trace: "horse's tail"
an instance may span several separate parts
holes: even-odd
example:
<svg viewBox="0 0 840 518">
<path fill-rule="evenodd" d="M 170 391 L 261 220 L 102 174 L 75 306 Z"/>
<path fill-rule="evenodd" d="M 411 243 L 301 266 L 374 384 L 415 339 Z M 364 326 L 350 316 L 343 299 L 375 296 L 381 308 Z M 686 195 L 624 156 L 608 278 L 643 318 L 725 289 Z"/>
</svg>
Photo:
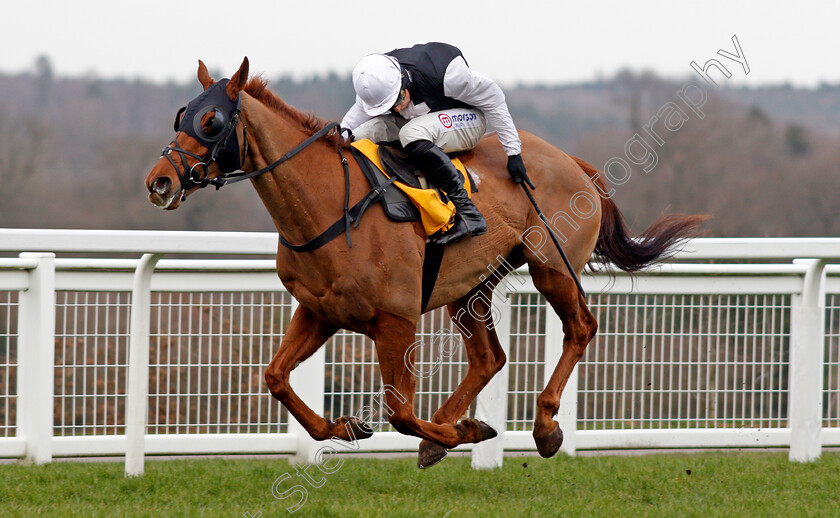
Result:
<svg viewBox="0 0 840 518">
<path fill-rule="evenodd" d="M 709 217 L 702 215 L 662 215 L 637 238 L 630 238 L 623 215 L 611 198 L 602 198 L 602 213 L 599 234 L 594 252 L 604 260 L 609 260 L 621 270 L 632 272 L 638 271 L 658 260 L 662 260 L 675 251 L 675 247 L 685 240 L 699 235 L 699 225 Z M 608 192 L 607 185 L 596 169 L 586 162 L 576 157 L 572 157 L 596 184 L 602 192 Z"/>
</svg>

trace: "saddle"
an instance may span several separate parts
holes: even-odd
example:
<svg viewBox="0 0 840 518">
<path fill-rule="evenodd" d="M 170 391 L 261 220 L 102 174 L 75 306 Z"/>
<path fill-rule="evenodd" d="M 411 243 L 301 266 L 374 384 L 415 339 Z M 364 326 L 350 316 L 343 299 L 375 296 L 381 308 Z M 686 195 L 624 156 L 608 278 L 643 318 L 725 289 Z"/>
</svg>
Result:
<svg viewBox="0 0 840 518">
<path fill-rule="evenodd" d="M 389 176 L 397 176 L 400 181 L 411 187 L 418 189 L 424 189 L 431 188 L 422 171 L 416 170 L 414 166 L 408 161 L 408 155 L 400 148 L 398 143 L 382 145 L 378 148 L 380 161 Z M 438 190 L 438 195 L 445 196 L 445 194 Z"/>
<path fill-rule="evenodd" d="M 415 168 L 401 148 L 390 144 L 376 144 L 366 138 L 352 143 L 351 152 L 359 164 L 363 172 L 373 188 L 380 188 L 392 182 L 396 189 L 385 188 L 381 200 L 387 216 L 394 221 L 421 221 L 428 236 L 448 230 L 454 222 L 455 208 L 442 191 L 430 187 L 423 173 Z M 465 188 L 470 195 L 477 191 L 475 183 L 458 157 L 452 159 L 453 163 L 465 177 Z"/>
</svg>

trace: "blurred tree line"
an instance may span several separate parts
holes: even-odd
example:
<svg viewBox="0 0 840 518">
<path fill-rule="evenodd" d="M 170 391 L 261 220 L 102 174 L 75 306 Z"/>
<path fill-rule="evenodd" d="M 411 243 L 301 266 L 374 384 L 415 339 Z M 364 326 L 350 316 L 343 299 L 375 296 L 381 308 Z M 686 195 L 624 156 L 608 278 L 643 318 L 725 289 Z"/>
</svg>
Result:
<svg viewBox="0 0 840 518">
<path fill-rule="evenodd" d="M 71 78 L 55 77 L 49 58 L 41 57 L 29 73 L 0 76 L 0 227 L 32 228 L 172 229 L 193 230 L 273 230 L 273 225 L 254 190 L 246 185 L 195 194 L 178 211 L 164 212 L 148 203 L 143 180 L 173 135 L 172 124 L 176 110 L 201 91 L 197 81 L 184 84 L 100 79 L 94 75 Z M 654 146 L 659 162 L 648 174 L 636 167 L 629 182 L 616 187 L 618 204 L 636 229 L 642 229 L 661 212 L 708 213 L 714 218 L 706 225 L 711 236 L 840 236 L 840 220 L 834 218 L 834 188 L 840 167 L 840 85 L 824 85 L 810 91 L 786 86 L 709 90 L 703 118 L 692 115 L 677 132 L 660 131 L 665 144 Z M 513 118 L 520 129 L 530 131 L 601 168 L 612 157 L 624 157 L 626 142 L 646 124 L 692 77 L 677 81 L 650 74 L 624 71 L 609 79 L 578 85 L 504 87 Z M 349 76 L 331 74 L 300 81 L 284 77 L 271 79 L 271 87 L 290 104 L 332 120 L 340 120 L 354 98 Z"/>
</svg>

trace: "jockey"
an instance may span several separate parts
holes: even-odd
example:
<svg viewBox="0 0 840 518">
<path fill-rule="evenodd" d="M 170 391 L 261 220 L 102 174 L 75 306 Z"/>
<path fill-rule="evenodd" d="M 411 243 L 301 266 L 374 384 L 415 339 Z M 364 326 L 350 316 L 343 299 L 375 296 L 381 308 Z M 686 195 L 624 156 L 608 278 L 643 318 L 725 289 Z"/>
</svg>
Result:
<svg viewBox="0 0 840 518">
<path fill-rule="evenodd" d="M 517 184 L 524 180 L 531 184 L 521 157 L 521 142 L 507 107 L 503 92 L 494 81 L 471 70 L 458 48 L 444 43 L 427 43 L 364 57 L 355 67 L 352 76 L 357 100 L 341 121 L 342 130 L 350 130 L 355 138 L 367 138 L 375 142 L 399 140 L 402 146 L 424 171 L 431 182 L 445 192 L 456 207 L 456 219 L 454 227 L 436 242 L 442 244 L 455 243 L 464 237 L 484 234 L 487 230 L 486 222 L 465 191 L 462 177 L 446 154 L 469 150 L 476 146 L 486 130 L 488 121 L 495 130 L 508 157 L 507 170 Z"/>
</svg>

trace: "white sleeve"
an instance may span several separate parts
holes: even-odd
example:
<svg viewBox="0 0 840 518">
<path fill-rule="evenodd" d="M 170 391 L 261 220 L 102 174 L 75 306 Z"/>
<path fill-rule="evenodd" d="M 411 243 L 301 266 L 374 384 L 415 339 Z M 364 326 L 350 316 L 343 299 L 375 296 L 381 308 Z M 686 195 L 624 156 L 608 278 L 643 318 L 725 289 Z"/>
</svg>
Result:
<svg viewBox="0 0 840 518">
<path fill-rule="evenodd" d="M 505 101 L 505 97 L 500 87 L 492 80 L 483 75 L 473 72 L 466 63 L 463 57 L 457 56 L 448 66 L 444 76 L 444 94 L 481 110 L 487 119 L 489 124 L 497 131 L 499 139 L 508 156 L 521 153 L 521 142 Z"/>
<path fill-rule="evenodd" d="M 366 114 L 358 98 L 356 102 L 348 111 L 345 115 L 340 124 L 343 129 L 353 130 L 373 118 Z"/>
</svg>

